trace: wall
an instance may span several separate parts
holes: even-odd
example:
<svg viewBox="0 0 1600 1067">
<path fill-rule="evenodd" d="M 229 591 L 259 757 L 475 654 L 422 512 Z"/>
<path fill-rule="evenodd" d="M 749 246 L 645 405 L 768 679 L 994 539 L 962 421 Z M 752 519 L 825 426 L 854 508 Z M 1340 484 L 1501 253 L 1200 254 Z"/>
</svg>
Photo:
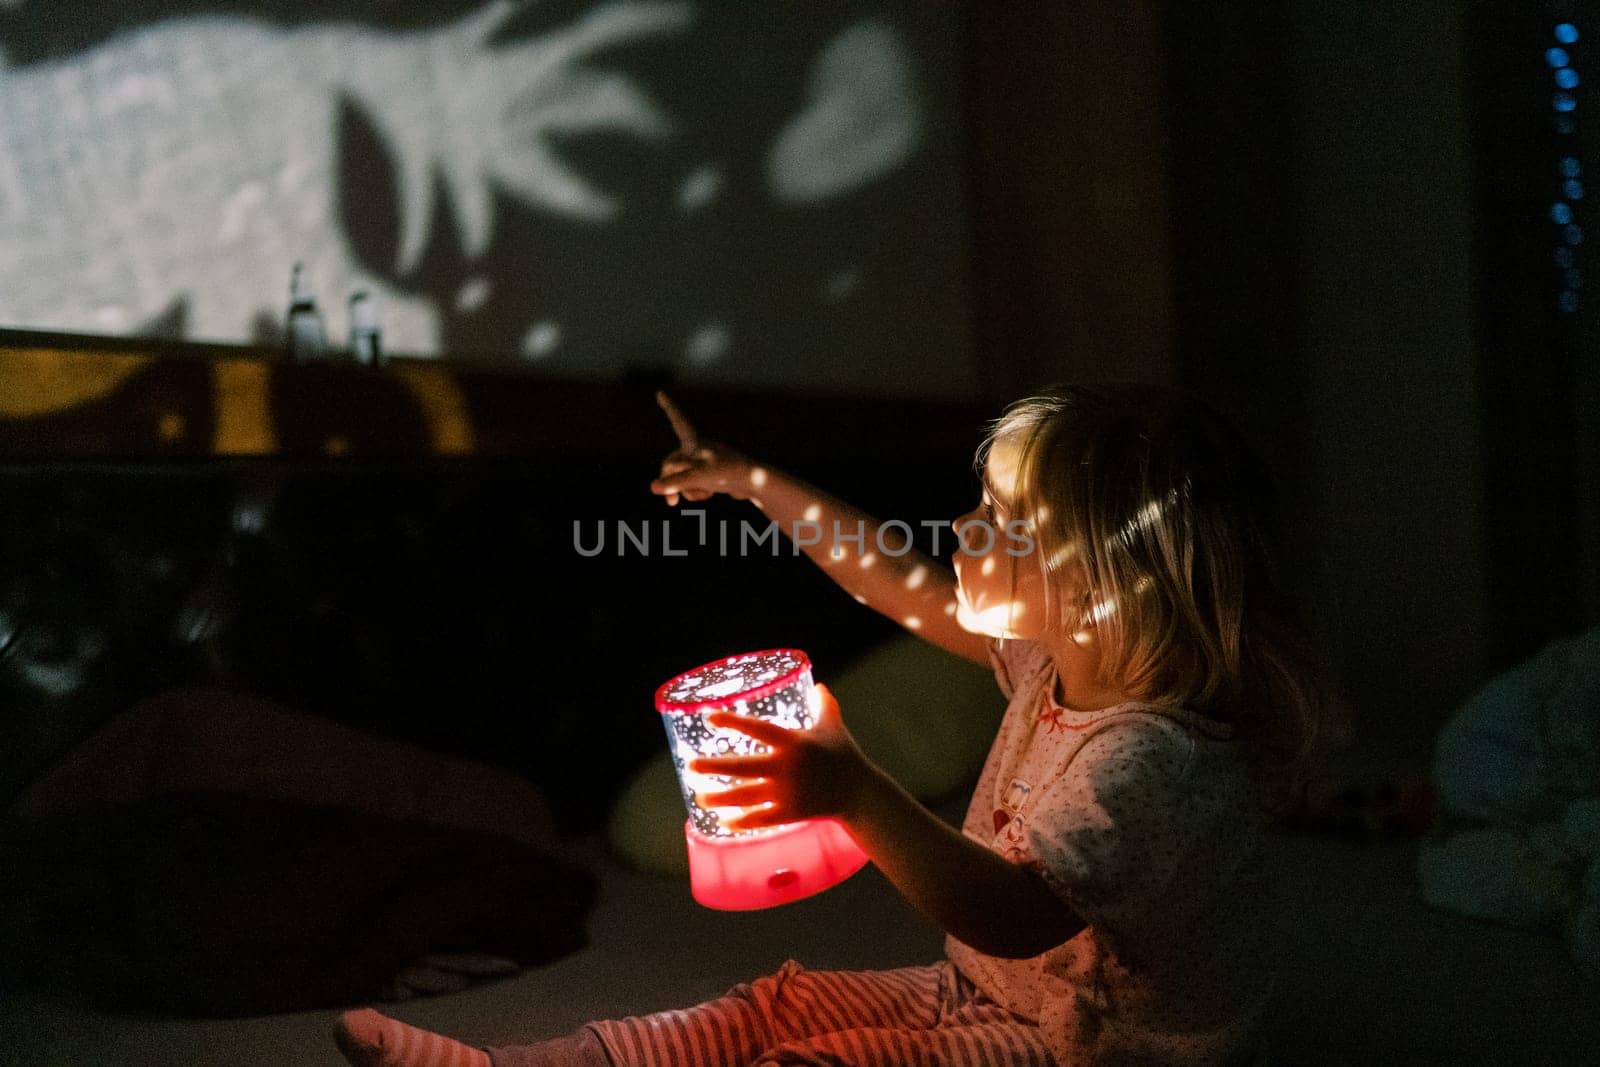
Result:
<svg viewBox="0 0 1600 1067">
<path fill-rule="evenodd" d="M 1230 412 L 1265 451 L 1282 484 L 1289 538 L 1288 575 L 1306 601 L 1308 620 L 1363 728 L 1420 750 L 1446 714 L 1482 679 L 1488 621 L 1478 362 L 1474 332 L 1472 172 L 1463 4 L 1441 0 L 1400 7 L 1279 1 L 1255 5 L 1075 4 L 975 14 L 975 216 L 979 229 L 980 344 L 1002 362 L 989 373 L 997 393 L 1059 377 L 1175 379 Z"/>
<path fill-rule="evenodd" d="M 1175 376 L 1171 261 L 1162 102 L 1160 25 L 1149 3 L 1032 4 L 969 4 L 971 63 L 969 87 L 978 346 L 990 396 L 999 404 L 1055 381 L 1130 379 L 1168 382 Z"/>
<path fill-rule="evenodd" d="M 1473 224 L 1463 0 L 1437 0 L 1401 5 L 1330 4 L 1296 0 L 1288 5 L 1290 34 L 1282 43 L 1291 78 L 1286 90 L 1293 121 L 1294 227 L 1298 234 L 1309 506 L 1316 547 L 1312 583 L 1321 633 L 1365 728 L 1422 743 L 1481 678 L 1489 619 L 1487 605 L 1472 272 Z"/>
</svg>

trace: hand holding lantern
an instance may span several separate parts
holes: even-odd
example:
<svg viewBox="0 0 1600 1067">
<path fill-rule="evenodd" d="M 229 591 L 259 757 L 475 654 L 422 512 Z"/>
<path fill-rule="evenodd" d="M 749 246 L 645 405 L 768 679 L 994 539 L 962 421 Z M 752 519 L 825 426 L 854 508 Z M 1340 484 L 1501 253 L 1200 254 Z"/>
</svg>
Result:
<svg viewBox="0 0 1600 1067">
<path fill-rule="evenodd" d="M 689 763 L 690 772 L 752 781 L 719 792 L 702 794 L 699 801 L 708 808 L 742 807 L 751 810 L 734 820 L 724 820 L 724 827 L 733 831 L 753 830 L 824 817 L 848 818 L 854 809 L 870 764 L 845 727 L 837 702 L 824 685 L 813 687 L 815 724 L 808 730 L 793 730 L 765 720 L 726 712 L 713 713 L 706 718 L 709 725 L 736 730 L 767 747 L 765 754 L 701 758 Z"/>
<path fill-rule="evenodd" d="M 844 728 L 832 697 L 814 689 L 809 658 L 797 649 L 772 649 L 726 657 L 679 675 L 658 688 L 656 699 L 683 788 L 688 817 L 685 827 L 691 888 L 696 900 L 710 907 L 732 910 L 769 907 L 820 892 L 851 876 L 867 862 L 866 854 L 834 815 L 851 810 L 865 793 L 871 767 Z"/>
</svg>

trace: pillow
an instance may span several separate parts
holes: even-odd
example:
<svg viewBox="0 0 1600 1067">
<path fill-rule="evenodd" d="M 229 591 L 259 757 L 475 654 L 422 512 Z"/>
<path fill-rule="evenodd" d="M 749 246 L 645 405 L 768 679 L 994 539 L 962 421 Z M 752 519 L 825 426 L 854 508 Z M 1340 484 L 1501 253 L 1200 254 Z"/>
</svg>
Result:
<svg viewBox="0 0 1600 1067">
<path fill-rule="evenodd" d="M 431 752 L 417 746 L 374 736 L 316 716 L 299 713 L 248 693 L 206 687 L 169 690 L 150 697 L 110 721 L 30 784 L 14 801 L 6 818 L 24 824 L 68 816 L 87 807 L 134 804 L 172 791 L 225 792 L 290 802 L 336 805 L 396 819 L 503 835 L 538 849 L 554 849 L 558 841 L 547 801 L 535 787 L 510 772 Z"/>
<path fill-rule="evenodd" d="M 845 723 L 866 754 L 920 800 L 931 803 L 945 799 L 976 780 L 1007 705 L 996 685 L 992 670 L 959 658 L 915 636 L 893 638 L 856 659 L 834 678 L 818 678 L 832 689 L 840 704 Z M 679 876 L 688 870 L 682 829 L 687 813 L 664 737 L 660 752 L 636 773 L 618 796 L 609 821 L 609 840 L 618 857 L 636 869 Z"/>
<path fill-rule="evenodd" d="M 173 792 L 98 809 L 75 810 L 0 833 L 0 986 L 76 991 L 100 1008 L 217 1016 L 241 1016 L 334 1007 L 388 996 L 398 975 L 420 958 L 445 953 L 486 955 L 527 966 L 548 963 L 583 947 L 597 884 L 592 874 L 570 861 L 499 834 L 433 825 L 340 807 L 210 791 Z"/>
</svg>

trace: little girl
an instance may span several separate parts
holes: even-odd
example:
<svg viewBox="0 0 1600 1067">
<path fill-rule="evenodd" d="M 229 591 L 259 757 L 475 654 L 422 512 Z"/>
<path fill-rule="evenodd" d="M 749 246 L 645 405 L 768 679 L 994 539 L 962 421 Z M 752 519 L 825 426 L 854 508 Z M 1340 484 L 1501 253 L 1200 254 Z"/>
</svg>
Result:
<svg viewBox="0 0 1600 1067">
<path fill-rule="evenodd" d="M 336 1036 L 354 1064 L 591 1065 L 595 1067 L 744 1067 L 749 1064 L 984 1065 L 1223 1063 L 1251 1055 L 1272 981 L 1277 909 L 1259 858 L 1268 809 L 1293 797 L 1317 738 L 1321 700 L 1284 607 L 1268 546 L 1269 478 L 1236 434 L 1202 404 L 1154 387 L 1070 387 L 1011 405 L 978 452 L 982 501 L 957 521 L 953 570 L 911 549 L 866 515 L 778 471 L 699 438 L 667 398 L 659 397 L 680 439 L 651 489 L 672 504 L 722 493 L 749 500 L 787 531 L 804 521 L 825 532 L 806 552 L 850 594 L 942 648 L 993 668 L 1009 705 L 959 832 L 926 810 L 859 751 L 823 685 L 819 725 L 804 733 L 729 714 L 714 721 L 763 741 L 766 754 L 697 761 L 693 769 L 739 780 L 704 802 L 747 809 L 731 828 L 759 828 L 818 816 L 839 819 L 903 896 L 947 932 L 946 959 L 932 965 L 877 972 L 811 972 L 794 963 L 696 1008 L 588 1025 L 575 1035 L 534 1046 L 477 1050 L 368 1011 L 346 1013 Z"/>
</svg>

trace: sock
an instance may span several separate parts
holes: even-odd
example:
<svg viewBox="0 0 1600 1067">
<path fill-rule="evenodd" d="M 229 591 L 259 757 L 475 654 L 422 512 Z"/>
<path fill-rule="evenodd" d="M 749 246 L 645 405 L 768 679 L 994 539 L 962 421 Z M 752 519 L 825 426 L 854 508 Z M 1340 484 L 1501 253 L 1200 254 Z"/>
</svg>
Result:
<svg viewBox="0 0 1600 1067">
<path fill-rule="evenodd" d="M 356 1067 L 490 1067 L 490 1059 L 486 1053 L 434 1032 L 411 1026 L 370 1009 L 362 1009 L 343 1013 L 335 1029 L 335 1041 L 346 1059 Z"/>
</svg>

